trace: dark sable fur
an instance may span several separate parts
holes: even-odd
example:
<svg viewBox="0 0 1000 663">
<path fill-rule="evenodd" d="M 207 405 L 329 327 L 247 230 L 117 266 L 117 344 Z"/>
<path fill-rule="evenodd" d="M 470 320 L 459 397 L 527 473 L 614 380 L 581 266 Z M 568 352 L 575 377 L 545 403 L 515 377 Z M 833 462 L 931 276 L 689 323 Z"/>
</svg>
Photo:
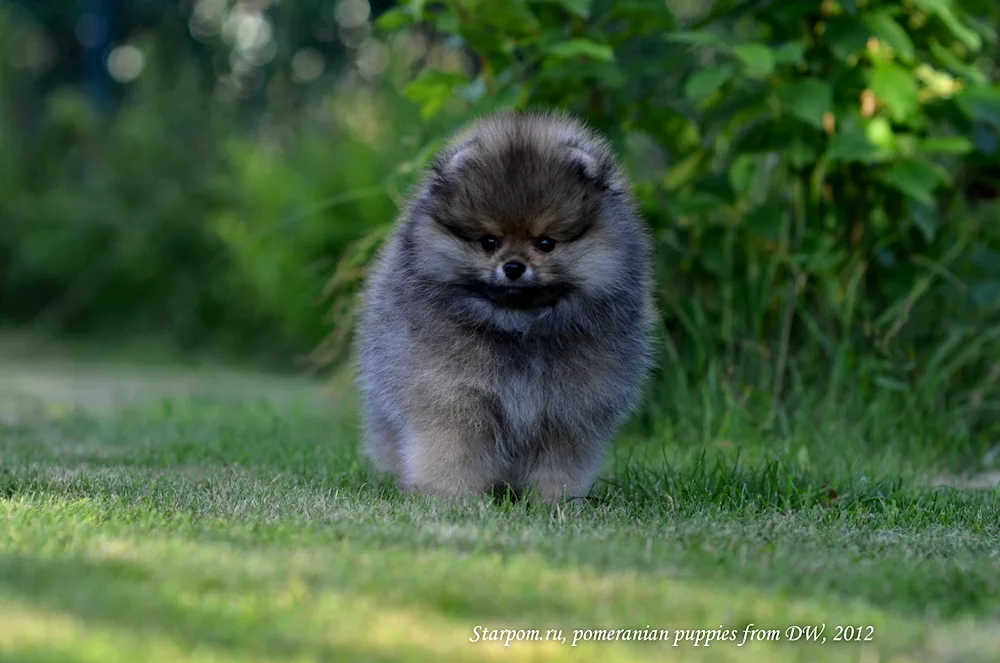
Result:
<svg viewBox="0 0 1000 663">
<path fill-rule="evenodd" d="M 497 306 L 506 308 L 527 310 L 552 307 L 572 292 L 573 286 L 563 283 L 546 286 L 514 287 L 489 285 L 481 281 L 474 280 L 460 286 L 464 290 Z"/>
<path fill-rule="evenodd" d="M 439 154 L 376 263 L 368 281 L 361 316 L 359 383 L 364 397 L 367 449 L 380 468 L 396 475 L 403 487 L 431 494 L 455 496 L 508 484 L 518 493 L 535 488 L 546 499 L 586 495 L 599 469 L 607 443 L 638 402 L 641 383 L 653 359 L 649 336 L 653 315 L 650 281 L 650 242 L 618 164 L 604 141 L 567 116 L 499 114 L 474 123 Z M 500 267 L 510 259 L 528 265 L 523 278 L 509 282 Z M 479 242 L 484 235 L 499 237 L 499 247 L 487 252 Z M 557 242 L 549 253 L 537 249 L 537 238 L 545 236 Z"/>
</svg>

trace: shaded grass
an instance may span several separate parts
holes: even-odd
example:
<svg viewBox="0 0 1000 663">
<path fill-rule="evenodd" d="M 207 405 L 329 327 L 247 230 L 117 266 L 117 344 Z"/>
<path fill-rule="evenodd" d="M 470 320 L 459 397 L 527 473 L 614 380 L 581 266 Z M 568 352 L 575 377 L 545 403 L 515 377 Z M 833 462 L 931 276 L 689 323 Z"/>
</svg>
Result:
<svg viewBox="0 0 1000 663">
<path fill-rule="evenodd" d="M 677 660 L 824 661 L 994 661 L 1000 629 L 1000 492 L 930 488 L 924 481 L 939 460 L 899 441 L 919 437 L 922 421 L 894 430 L 893 440 L 872 433 L 888 427 L 847 420 L 816 421 L 804 414 L 790 436 L 776 436 L 737 416 L 701 439 L 685 421 L 665 422 L 652 438 L 624 437 L 593 499 L 581 510 L 526 503 L 444 503 L 401 494 L 358 457 L 350 392 L 329 394 L 322 408 L 308 389 L 280 398 L 264 395 L 235 397 L 218 383 L 189 396 L 150 394 L 108 409 L 18 407 L 0 427 L 0 654 L 17 661 L 280 661 Z M 740 635 L 751 622 L 755 629 L 826 623 L 826 644 L 778 642 L 694 646 L 689 642 L 586 642 L 570 647 L 576 629 L 736 629 Z M 570 642 L 469 643 L 475 627 L 561 629 Z M 871 643 L 832 642 L 836 625 L 875 626 Z"/>
</svg>

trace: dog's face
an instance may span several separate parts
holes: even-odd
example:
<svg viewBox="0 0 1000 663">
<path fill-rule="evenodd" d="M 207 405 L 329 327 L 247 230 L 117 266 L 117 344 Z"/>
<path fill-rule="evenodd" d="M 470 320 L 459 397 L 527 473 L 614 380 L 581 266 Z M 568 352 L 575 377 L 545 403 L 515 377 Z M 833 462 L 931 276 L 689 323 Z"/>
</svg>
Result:
<svg viewBox="0 0 1000 663">
<path fill-rule="evenodd" d="M 530 125 L 503 126 L 485 135 L 481 132 L 443 155 L 434 170 L 424 201 L 413 214 L 413 268 L 430 282 L 446 285 L 464 314 L 478 322 L 488 322 L 509 330 L 523 329 L 533 319 L 580 300 L 609 293 L 621 279 L 621 271 L 629 248 L 617 245 L 614 230 L 605 218 L 605 198 L 616 195 L 620 186 L 617 171 L 602 161 L 605 155 L 568 134 Z"/>
</svg>

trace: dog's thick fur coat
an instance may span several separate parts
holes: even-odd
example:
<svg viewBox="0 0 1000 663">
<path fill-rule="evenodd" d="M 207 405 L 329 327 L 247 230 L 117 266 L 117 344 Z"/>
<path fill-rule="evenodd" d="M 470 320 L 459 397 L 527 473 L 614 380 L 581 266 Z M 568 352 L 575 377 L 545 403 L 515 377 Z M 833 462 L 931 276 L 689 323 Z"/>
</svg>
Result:
<svg viewBox="0 0 1000 663">
<path fill-rule="evenodd" d="M 652 362 L 650 331 L 655 317 L 651 294 L 650 241 L 622 171 L 605 141 L 566 115 L 502 113 L 485 117 L 458 135 L 439 155 L 416 191 L 372 268 L 363 297 L 359 334 L 359 373 L 367 451 L 380 469 L 396 476 L 402 488 L 452 498 L 507 485 L 519 493 L 535 490 L 547 501 L 587 496 L 602 465 L 609 441 L 639 402 L 642 381 Z"/>
</svg>

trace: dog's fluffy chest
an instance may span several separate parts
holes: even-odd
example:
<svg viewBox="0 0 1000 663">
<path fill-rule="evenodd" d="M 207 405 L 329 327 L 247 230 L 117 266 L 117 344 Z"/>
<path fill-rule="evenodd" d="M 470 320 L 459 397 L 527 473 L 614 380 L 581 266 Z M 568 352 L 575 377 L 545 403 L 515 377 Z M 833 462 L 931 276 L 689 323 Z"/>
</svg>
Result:
<svg viewBox="0 0 1000 663">
<path fill-rule="evenodd" d="M 548 350 L 548 354 L 522 355 L 513 354 L 497 364 L 488 389 L 496 398 L 495 404 L 502 437 L 513 443 L 531 441 L 557 421 L 573 420 L 596 396 L 593 392 L 596 386 L 592 369 L 596 367 L 580 360 L 578 356 L 560 356 Z"/>
<path fill-rule="evenodd" d="M 500 431 L 503 437 L 521 440 L 531 438 L 542 425 L 548 410 L 553 406 L 552 385 L 537 371 L 505 371 L 498 375 L 492 391 L 496 395 L 500 419 Z"/>
</svg>

